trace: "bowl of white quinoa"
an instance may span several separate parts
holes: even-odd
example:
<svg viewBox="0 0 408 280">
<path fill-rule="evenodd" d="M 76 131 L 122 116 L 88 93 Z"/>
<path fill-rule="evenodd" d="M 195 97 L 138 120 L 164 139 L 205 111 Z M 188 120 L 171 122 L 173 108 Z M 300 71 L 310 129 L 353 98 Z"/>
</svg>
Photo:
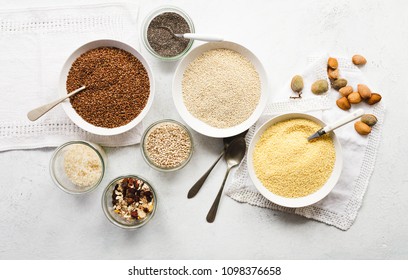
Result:
<svg viewBox="0 0 408 280">
<path fill-rule="evenodd" d="M 266 106 L 268 97 L 268 82 L 266 73 L 260 60 L 248 49 L 236 43 L 224 41 L 204 44 L 192 50 L 182 59 L 175 72 L 172 90 L 173 98 L 177 111 L 185 122 L 194 130 L 209 137 L 223 138 L 236 135 L 246 130 L 257 121 Z"/>
<path fill-rule="evenodd" d="M 106 155 L 102 148 L 97 144 L 86 141 L 79 140 L 77 141 L 70 141 L 63 144 L 56 149 L 51 157 L 49 169 L 51 177 L 55 184 L 62 190 L 70 194 L 84 194 L 92 191 L 99 185 L 103 178 L 106 169 L 107 159 Z"/>
<path fill-rule="evenodd" d="M 325 126 L 323 121 L 311 115 L 298 113 L 288 113 L 271 118 L 258 128 L 248 148 L 247 158 L 248 172 L 252 181 L 257 189 L 265 198 L 278 205 L 286 207 L 295 208 L 308 206 L 318 202 L 329 194 L 339 180 L 343 165 L 341 145 L 335 133 L 331 132 L 309 142 L 306 138 Z"/>
</svg>

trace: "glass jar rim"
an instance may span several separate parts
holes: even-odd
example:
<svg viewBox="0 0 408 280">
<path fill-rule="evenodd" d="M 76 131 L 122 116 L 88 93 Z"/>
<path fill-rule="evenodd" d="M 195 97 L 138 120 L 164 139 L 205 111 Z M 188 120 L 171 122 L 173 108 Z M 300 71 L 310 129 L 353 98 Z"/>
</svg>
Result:
<svg viewBox="0 0 408 280">
<path fill-rule="evenodd" d="M 155 190 L 149 181 L 142 177 L 138 175 L 121 175 L 110 181 L 106 188 L 104 190 L 102 196 L 102 208 L 104 213 L 107 218 L 112 224 L 117 226 L 123 229 L 136 229 L 141 227 L 151 220 L 156 212 L 157 208 L 157 195 Z M 127 224 L 122 223 L 113 216 L 109 210 L 108 201 L 106 198 L 106 196 L 111 187 L 118 181 L 125 178 L 135 178 L 144 182 L 148 184 L 149 188 L 153 195 L 154 201 L 153 209 L 149 216 L 144 219 L 139 223 L 133 225 Z"/>
<path fill-rule="evenodd" d="M 189 161 L 191 160 L 193 153 L 193 148 L 194 144 L 192 135 L 188 128 L 183 124 L 175 120 L 171 119 L 163 119 L 153 122 L 152 124 L 147 127 L 142 136 L 141 145 L 140 149 L 143 157 L 147 164 L 156 170 L 166 172 L 176 171 L 181 169 L 186 166 Z M 145 149 L 145 142 L 148 135 L 151 129 L 158 125 L 162 124 L 166 124 L 164 123 L 171 123 L 175 124 L 179 126 L 185 131 L 186 131 L 189 137 L 191 146 L 190 152 L 188 158 L 184 161 L 178 166 L 171 168 L 164 168 L 157 165 L 153 163 L 150 159 L 146 150 Z"/>
<path fill-rule="evenodd" d="M 50 174 L 53 181 L 61 190 L 67 193 L 74 195 L 79 195 L 83 194 L 88 193 L 96 189 L 102 181 L 105 174 L 106 166 L 105 160 L 99 150 L 94 146 L 95 144 L 91 142 L 83 140 L 73 140 L 65 143 L 57 147 L 53 153 L 50 160 L 49 167 Z M 72 191 L 66 188 L 58 179 L 55 174 L 54 169 L 55 162 L 57 157 L 62 150 L 67 147 L 72 145 L 84 145 L 92 149 L 97 155 L 101 163 L 102 167 L 102 172 L 100 177 L 96 183 L 92 186 L 83 191 Z"/>
<path fill-rule="evenodd" d="M 141 34 L 143 43 L 148 51 L 154 56 L 164 61 L 176 61 L 183 57 L 191 48 L 194 42 L 191 38 L 187 46 L 182 52 L 175 56 L 168 57 L 162 56 L 159 54 L 151 47 L 147 38 L 147 31 L 150 24 L 153 19 L 159 15 L 166 12 L 174 12 L 178 14 L 184 18 L 188 24 L 190 28 L 190 32 L 193 33 L 195 32 L 194 24 L 190 16 L 183 10 L 175 6 L 169 5 L 164 5 L 158 7 L 151 12 L 146 17 L 142 25 L 142 32 Z"/>
</svg>

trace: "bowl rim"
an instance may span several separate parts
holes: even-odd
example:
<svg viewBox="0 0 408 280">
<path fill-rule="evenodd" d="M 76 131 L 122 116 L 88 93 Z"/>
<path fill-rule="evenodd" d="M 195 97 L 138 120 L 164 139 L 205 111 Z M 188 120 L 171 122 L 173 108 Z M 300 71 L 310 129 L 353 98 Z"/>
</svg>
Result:
<svg viewBox="0 0 408 280">
<path fill-rule="evenodd" d="M 142 31 L 140 35 L 144 46 L 148 50 L 150 54 L 159 59 L 165 62 L 172 62 L 180 60 L 184 56 L 185 56 L 192 47 L 194 42 L 191 38 L 186 48 L 179 54 L 175 56 L 169 57 L 161 56 L 151 47 L 149 42 L 147 38 L 147 31 L 150 24 L 153 19 L 162 13 L 169 12 L 173 12 L 178 14 L 184 18 L 188 24 L 190 28 L 190 33 L 195 33 L 195 27 L 193 22 L 191 18 L 185 11 L 178 7 L 173 5 L 163 5 L 154 9 L 147 15 L 143 21 L 142 26 Z"/>
<path fill-rule="evenodd" d="M 141 138 L 140 147 L 141 153 L 143 158 L 149 166 L 158 171 L 167 172 L 176 171 L 181 169 L 186 166 L 191 159 L 194 151 L 194 141 L 191 133 L 187 127 L 183 124 L 173 119 L 163 119 L 154 122 L 146 128 Z M 168 123 L 167 122 L 173 123 L 178 125 L 185 130 L 188 134 L 190 139 L 191 145 L 191 149 L 188 158 L 180 165 L 176 167 L 172 168 L 162 168 L 154 164 L 149 158 L 148 154 L 145 149 L 145 141 L 148 134 L 151 129 L 157 125 L 164 123 Z"/>
<path fill-rule="evenodd" d="M 253 154 L 255 146 L 261 136 L 267 128 L 279 122 L 291 119 L 298 119 L 296 118 L 307 119 L 313 121 L 324 127 L 325 123 L 318 118 L 309 114 L 301 113 L 286 113 L 275 116 L 269 119 L 261 126 L 257 129 L 249 145 L 247 155 L 247 160 L 248 172 L 252 181 L 256 188 L 266 199 L 278 205 L 291 208 L 296 208 L 308 206 L 316 203 L 326 197 L 331 192 L 338 181 L 342 172 L 343 162 L 341 143 L 334 132 L 330 132 L 335 148 L 336 157 L 334 166 L 331 175 L 324 185 L 317 191 L 304 197 L 292 198 L 283 197 L 275 194 L 265 188 L 261 182 L 256 176 L 253 164 Z"/>
<path fill-rule="evenodd" d="M 120 228 L 129 230 L 133 230 L 139 228 L 143 226 L 151 220 L 155 214 L 157 209 L 157 201 L 158 201 L 156 192 L 150 182 L 141 176 L 132 174 L 128 174 L 130 175 L 122 175 L 115 178 L 108 183 L 103 192 L 101 201 L 102 207 L 104 214 L 109 221 L 114 225 Z M 133 225 L 129 225 L 121 223 L 114 218 L 111 214 L 109 210 L 109 208 L 107 204 L 109 200 L 106 200 L 106 195 L 111 186 L 117 181 L 124 178 L 130 178 L 128 177 L 135 178 L 136 178 L 143 181 L 148 184 L 150 189 L 153 194 L 154 200 L 155 202 L 151 214 L 141 222 L 137 224 Z"/>
<path fill-rule="evenodd" d="M 71 53 L 64 63 L 60 73 L 59 88 L 59 95 L 62 97 L 67 95 L 66 84 L 68 74 L 73 62 L 82 54 L 90 50 L 101 47 L 115 47 L 129 52 L 139 60 L 145 68 L 149 78 L 150 90 L 148 99 L 146 104 L 138 116 L 128 123 L 122 126 L 111 128 L 99 127 L 85 121 L 75 110 L 68 99 L 62 102 L 62 106 L 66 114 L 77 126 L 86 131 L 96 135 L 107 136 L 117 135 L 128 131 L 133 128 L 142 121 L 150 109 L 152 105 L 155 93 L 155 81 L 152 69 L 148 61 L 141 53 L 131 46 L 121 41 L 110 39 L 99 39 L 83 44 Z"/>
<path fill-rule="evenodd" d="M 200 134 L 216 138 L 224 138 L 236 135 L 246 130 L 256 122 L 262 114 L 267 104 L 269 97 L 269 81 L 264 67 L 262 63 L 254 53 L 245 47 L 237 43 L 229 41 L 223 41 L 221 42 L 213 42 L 205 43 L 193 49 L 181 60 L 176 69 L 173 77 L 172 90 L 173 101 L 175 105 L 176 109 L 183 120 L 187 125 Z M 235 126 L 226 128 L 218 128 L 210 126 L 192 115 L 187 109 L 183 101 L 182 86 L 182 81 L 184 73 L 190 63 L 200 55 L 205 52 L 214 49 L 229 49 L 238 52 L 249 60 L 258 72 L 261 84 L 261 91 L 258 105 L 247 120 Z"/>
<path fill-rule="evenodd" d="M 88 141 L 82 140 L 72 140 L 74 141 L 69 141 L 61 145 L 55 149 L 50 159 L 49 167 L 49 171 L 52 179 L 55 185 L 57 186 L 63 191 L 69 194 L 75 195 L 79 195 L 91 192 L 95 190 L 100 184 L 104 177 L 106 170 L 106 164 L 105 160 L 103 156 L 94 143 Z M 101 162 L 102 166 L 102 173 L 95 185 L 83 191 L 73 191 L 68 189 L 60 183 L 58 179 L 55 175 L 54 168 L 56 159 L 60 152 L 65 148 L 71 145 L 75 145 L 76 144 L 84 145 L 91 148 L 98 156 Z"/>
</svg>

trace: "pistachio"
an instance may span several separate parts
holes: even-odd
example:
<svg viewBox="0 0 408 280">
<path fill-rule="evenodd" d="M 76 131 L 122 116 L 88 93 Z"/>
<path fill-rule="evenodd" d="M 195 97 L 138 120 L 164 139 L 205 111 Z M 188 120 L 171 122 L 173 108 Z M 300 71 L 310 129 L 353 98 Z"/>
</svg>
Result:
<svg viewBox="0 0 408 280">
<path fill-rule="evenodd" d="M 311 87 L 311 91 L 315 94 L 320 94 L 324 93 L 328 91 L 328 82 L 326 80 L 322 79 L 314 82 Z"/>
<path fill-rule="evenodd" d="M 371 127 L 366 124 L 365 123 L 361 121 L 357 121 L 354 125 L 356 131 L 361 135 L 368 135 L 371 131 Z"/>
<path fill-rule="evenodd" d="M 377 103 L 381 101 L 382 97 L 380 94 L 376 93 L 372 93 L 370 98 L 365 101 L 370 105 L 376 104 Z"/>
<path fill-rule="evenodd" d="M 361 117 L 361 121 L 371 127 L 375 125 L 377 123 L 377 119 L 376 116 L 375 116 L 371 114 L 365 114 Z"/>
<path fill-rule="evenodd" d="M 343 110 L 347 110 L 351 108 L 351 106 L 349 100 L 348 101 L 347 97 L 343 97 L 339 99 L 336 102 L 337 106 L 341 109 Z"/>
<path fill-rule="evenodd" d="M 328 68 L 327 74 L 328 72 L 329 79 L 334 80 L 338 79 L 339 77 L 339 70 L 337 69 L 334 70 L 330 68 Z"/>
<path fill-rule="evenodd" d="M 346 96 L 346 97 L 353 92 L 353 90 L 352 86 L 346 86 L 341 88 L 340 87 L 339 92 L 342 96 Z"/>
<path fill-rule="evenodd" d="M 357 89 L 358 93 L 360 93 L 360 94 L 363 99 L 368 99 L 370 98 L 372 93 L 371 92 L 371 91 L 366 85 L 362 84 L 358 84 Z"/>
<path fill-rule="evenodd" d="M 335 90 L 339 90 L 339 89 L 344 87 L 347 86 L 347 80 L 342 78 L 338 79 L 334 81 L 333 80 L 332 86 Z"/>
<path fill-rule="evenodd" d="M 358 92 L 354 92 L 350 94 L 347 97 L 348 101 L 352 104 L 357 104 L 361 102 L 362 100 L 362 99 L 359 93 Z"/>
<path fill-rule="evenodd" d="M 358 65 L 365 65 L 367 61 L 362 55 L 354 55 L 352 58 L 352 60 L 353 64 Z"/>
<path fill-rule="evenodd" d="M 291 88 L 294 92 L 298 93 L 302 91 L 304 87 L 304 85 L 303 78 L 299 75 L 295 75 L 292 79 L 291 84 Z"/>
<path fill-rule="evenodd" d="M 329 57 L 328 62 L 328 66 L 332 69 L 334 70 L 338 68 L 338 62 L 336 58 Z"/>
</svg>

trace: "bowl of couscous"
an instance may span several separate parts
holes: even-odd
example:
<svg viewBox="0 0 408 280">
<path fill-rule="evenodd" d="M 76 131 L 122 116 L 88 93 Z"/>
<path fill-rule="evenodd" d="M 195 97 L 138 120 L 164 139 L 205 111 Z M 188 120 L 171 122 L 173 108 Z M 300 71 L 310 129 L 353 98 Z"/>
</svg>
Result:
<svg viewBox="0 0 408 280">
<path fill-rule="evenodd" d="M 333 131 L 310 142 L 306 138 L 325 125 L 323 121 L 311 115 L 298 113 L 290 113 L 277 116 L 267 121 L 256 131 L 248 149 L 247 159 L 249 175 L 258 191 L 266 198 L 272 202 L 281 206 L 294 208 L 312 205 L 327 196 L 335 186 L 340 176 L 342 169 L 342 152 L 340 142 Z"/>
</svg>

